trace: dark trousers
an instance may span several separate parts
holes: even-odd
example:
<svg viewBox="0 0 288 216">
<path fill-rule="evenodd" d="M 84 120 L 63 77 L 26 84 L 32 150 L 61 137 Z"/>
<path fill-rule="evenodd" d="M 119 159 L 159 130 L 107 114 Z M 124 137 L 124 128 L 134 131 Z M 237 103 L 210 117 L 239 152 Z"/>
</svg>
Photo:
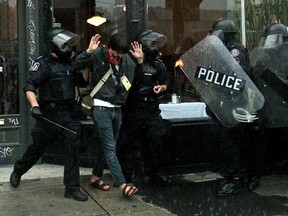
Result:
<svg viewBox="0 0 288 216">
<path fill-rule="evenodd" d="M 269 132 L 262 122 L 262 120 L 260 119 L 253 123 L 243 125 L 244 138 L 242 143 L 241 150 L 241 155 L 243 163 L 243 167 L 246 171 L 246 174 L 248 178 L 253 176 L 257 176 L 259 177 L 263 175 L 265 171 L 265 165 L 264 163 L 267 151 L 268 141 L 270 136 Z"/>
<path fill-rule="evenodd" d="M 136 103 L 132 106 L 124 109 L 123 122 L 121 133 L 121 141 L 118 149 L 119 157 L 123 172 L 124 175 L 127 181 L 131 181 L 131 176 L 133 172 L 135 163 L 134 159 L 137 141 L 139 141 L 139 137 L 145 137 L 145 143 L 140 144 L 144 147 L 141 149 L 148 149 L 149 154 L 149 158 L 148 163 L 150 163 L 145 166 L 150 168 L 152 173 L 157 172 L 161 166 L 161 164 L 164 160 L 163 149 L 162 151 L 164 137 L 166 134 L 166 132 L 160 112 L 159 105 L 156 103 Z M 141 153 L 143 154 L 143 150 Z"/>
<path fill-rule="evenodd" d="M 257 122 L 251 123 L 240 123 L 233 128 L 229 129 L 222 126 L 220 130 L 220 147 L 222 167 L 221 173 L 224 177 L 228 178 L 241 177 L 247 176 L 248 178 L 254 176 L 260 177 L 264 171 L 264 166 L 263 166 L 266 153 L 268 136 L 267 130 L 261 122 Z"/>
<path fill-rule="evenodd" d="M 240 155 L 240 141 L 239 139 L 242 134 L 238 127 L 234 128 L 227 128 L 221 125 L 219 131 L 219 143 L 221 166 L 221 173 L 224 177 L 229 178 L 240 177 L 242 173 L 241 174 Z"/>
<path fill-rule="evenodd" d="M 14 166 L 14 171 L 21 175 L 25 174 L 43 155 L 46 149 L 53 144 L 60 134 L 64 135 L 67 139 L 68 145 L 68 151 L 65 162 L 64 171 L 64 186 L 80 186 L 79 161 L 80 127 L 80 120 L 72 116 L 70 111 L 50 111 L 46 113 L 42 111 L 44 116 L 50 120 L 70 129 L 78 133 L 76 135 L 50 123 L 44 120 L 37 120 L 34 128 L 31 134 L 33 138 L 33 143 L 29 146 L 24 154 L 21 159 L 16 162 Z"/>
</svg>

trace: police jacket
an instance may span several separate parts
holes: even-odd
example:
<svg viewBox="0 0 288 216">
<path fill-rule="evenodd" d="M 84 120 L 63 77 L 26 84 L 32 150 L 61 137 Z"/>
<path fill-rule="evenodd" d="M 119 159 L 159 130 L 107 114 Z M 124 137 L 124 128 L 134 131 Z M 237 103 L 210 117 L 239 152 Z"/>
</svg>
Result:
<svg viewBox="0 0 288 216">
<path fill-rule="evenodd" d="M 124 74 L 132 85 L 134 78 L 135 71 L 138 67 L 138 65 L 134 59 L 127 54 L 123 54 L 119 66 L 119 74 L 116 74 L 115 70 L 113 70 L 113 74 L 109 76 L 107 80 L 97 93 L 93 96 L 95 98 L 115 104 L 119 105 L 124 104 L 127 98 L 129 92 L 119 80 L 119 75 L 121 78 Z M 89 68 L 91 73 L 91 88 L 94 88 L 100 80 L 110 68 L 110 64 L 108 60 L 108 50 L 105 46 L 101 45 L 94 52 L 90 54 L 85 51 L 80 54 L 77 58 L 75 65 L 77 69 L 81 69 Z"/>
<path fill-rule="evenodd" d="M 64 62 L 57 58 L 54 58 L 51 53 L 50 53 L 36 59 L 32 65 L 29 71 L 27 79 L 27 83 L 23 90 L 25 91 L 31 91 L 37 94 L 38 99 L 40 106 L 43 104 L 55 103 L 60 104 L 66 104 L 68 105 L 74 103 L 75 99 L 75 89 L 76 79 L 74 69 L 70 62 Z M 82 77 L 81 73 L 78 73 L 81 75 L 78 77 Z"/>
<path fill-rule="evenodd" d="M 234 58 L 239 64 L 249 77 L 251 78 L 250 62 L 248 53 L 246 49 L 238 39 L 234 38 L 225 43 L 225 45 L 226 47 Z"/>
<path fill-rule="evenodd" d="M 164 64 L 161 59 L 157 59 L 153 61 L 145 61 L 142 65 L 141 71 L 138 72 L 135 76 L 135 78 L 130 95 L 129 96 L 129 100 L 144 102 L 154 101 L 158 101 L 158 95 L 153 90 L 154 86 L 159 85 L 164 85 L 168 86 L 169 84 L 169 80 L 167 74 L 167 70 Z"/>
</svg>

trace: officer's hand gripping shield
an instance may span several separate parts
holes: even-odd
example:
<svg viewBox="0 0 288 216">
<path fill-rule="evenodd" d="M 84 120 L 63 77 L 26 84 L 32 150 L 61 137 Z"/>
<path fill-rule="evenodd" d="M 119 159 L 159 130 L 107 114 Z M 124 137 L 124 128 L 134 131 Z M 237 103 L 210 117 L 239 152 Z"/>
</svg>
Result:
<svg viewBox="0 0 288 216">
<path fill-rule="evenodd" d="M 235 126 L 240 122 L 251 122 L 257 119 L 256 112 L 261 109 L 264 103 L 264 97 L 238 63 L 232 56 L 220 39 L 217 36 L 211 35 L 205 38 L 181 56 L 182 65 L 180 67 L 197 90 L 201 95 L 205 102 L 224 126 L 230 128 Z"/>
</svg>

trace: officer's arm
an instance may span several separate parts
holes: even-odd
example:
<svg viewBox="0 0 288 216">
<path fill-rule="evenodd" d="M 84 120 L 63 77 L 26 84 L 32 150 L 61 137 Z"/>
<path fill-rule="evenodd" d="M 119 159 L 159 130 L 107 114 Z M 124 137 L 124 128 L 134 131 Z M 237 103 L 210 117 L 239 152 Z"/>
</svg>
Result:
<svg viewBox="0 0 288 216">
<path fill-rule="evenodd" d="M 169 82 L 169 79 L 167 75 L 167 70 L 164 63 L 160 60 L 159 59 L 156 63 L 156 66 L 159 74 L 158 81 L 158 85 L 154 86 L 154 88 L 153 89 L 156 94 L 158 94 L 167 90 Z"/>
<path fill-rule="evenodd" d="M 160 77 L 159 84 L 166 86 L 166 90 L 165 88 L 166 91 L 168 86 L 169 86 L 170 82 L 167 72 L 167 69 L 164 63 L 161 60 L 160 68 L 161 74 L 160 72 Z"/>
<path fill-rule="evenodd" d="M 31 106 L 32 107 L 39 106 L 36 96 L 36 94 L 32 91 L 26 91 L 26 96 Z"/>
<path fill-rule="evenodd" d="M 47 66 L 45 62 L 41 60 L 34 62 L 31 67 L 27 77 L 27 83 L 25 87 L 23 89 L 26 95 L 26 96 L 32 107 L 34 106 L 38 106 L 37 97 L 36 98 L 37 89 L 42 83 L 43 81 L 47 79 L 49 73 L 48 70 Z"/>
</svg>

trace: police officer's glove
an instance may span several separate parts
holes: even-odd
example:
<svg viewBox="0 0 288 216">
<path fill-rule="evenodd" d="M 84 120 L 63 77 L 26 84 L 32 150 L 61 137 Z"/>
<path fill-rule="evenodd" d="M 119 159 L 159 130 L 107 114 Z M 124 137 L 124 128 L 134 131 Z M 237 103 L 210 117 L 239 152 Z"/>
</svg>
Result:
<svg viewBox="0 0 288 216">
<path fill-rule="evenodd" d="M 34 117 L 36 119 L 42 119 L 43 117 L 42 113 L 39 106 L 35 106 L 31 108 L 30 112 L 33 118 Z"/>
</svg>

